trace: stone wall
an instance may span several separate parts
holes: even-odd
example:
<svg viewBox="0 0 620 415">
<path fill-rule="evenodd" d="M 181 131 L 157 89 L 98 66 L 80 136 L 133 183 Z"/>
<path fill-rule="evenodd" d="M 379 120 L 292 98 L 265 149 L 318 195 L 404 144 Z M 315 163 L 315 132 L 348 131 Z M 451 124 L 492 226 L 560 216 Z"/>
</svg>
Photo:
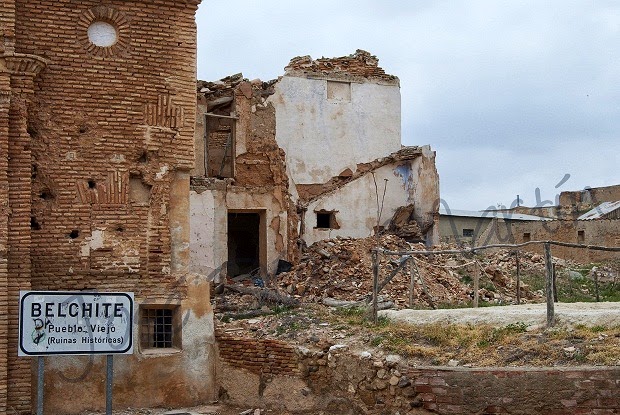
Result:
<svg viewBox="0 0 620 415">
<path fill-rule="evenodd" d="M 235 338 L 221 332 L 218 337 L 221 360 L 219 370 L 225 379 L 221 384 L 221 398 L 242 405 L 264 406 L 275 411 L 298 411 L 295 413 L 358 414 L 362 413 L 385 414 L 421 414 L 426 413 L 449 414 L 519 414 L 543 413 L 556 415 L 583 414 L 612 414 L 620 410 L 620 400 L 617 396 L 617 389 L 620 384 L 620 369 L 599 367 L 551 368 L 478 368 L 412 367 L 404 364 L 398 356 L 373 356 L 367 352 L 354 354 L 342 346 L 334 346 L 324 351 L 313 351 L 303 348 L 292 349 L 289 345 L 278 341 Z M 285 367 L 291 370 L 262 370 L 268 367 Z M 297 369 L 293 370 L 293 356 L 295 356 Z"/>
</svg>

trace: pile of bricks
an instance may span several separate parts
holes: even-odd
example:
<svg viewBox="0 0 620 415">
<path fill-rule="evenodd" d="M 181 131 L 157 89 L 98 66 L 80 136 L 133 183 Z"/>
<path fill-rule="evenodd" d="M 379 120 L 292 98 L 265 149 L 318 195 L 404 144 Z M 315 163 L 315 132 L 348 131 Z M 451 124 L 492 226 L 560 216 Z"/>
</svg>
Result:
<svg viewBox="0 0 620 415">
<path fill-rule="evenodd" d="M 378 59 L 368 52 L 358 49 L 354 54 L 347 56 L 335 58 L 322 58 L 314 60 L 309 56 L 294 57 L 285 69 L 287 73 L 296 72 L 315 73 L 322 74 L 339 73 L 357 77 L 372 79 L 379 79 L 389 81 L 394 81 L 398 79 L 396 76 L 386 74 L 384 70 L 378 66 Z"/>
</svg>

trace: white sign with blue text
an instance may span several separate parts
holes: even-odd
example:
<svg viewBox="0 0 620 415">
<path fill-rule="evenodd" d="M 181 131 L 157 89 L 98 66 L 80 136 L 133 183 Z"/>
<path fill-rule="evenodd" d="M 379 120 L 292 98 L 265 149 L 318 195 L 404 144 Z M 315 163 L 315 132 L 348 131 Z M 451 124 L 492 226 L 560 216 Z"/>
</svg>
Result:
<svg viewBox="0 0 620 415">
<path fill-rule="evenodd" d="M 68 355 L 113 354 L 133 354 L 133 325 L 134 297 L 132 293 L 61 292 L 47 291 L 20 291 L 19 318 L 19 356 Z"/>
</svg>

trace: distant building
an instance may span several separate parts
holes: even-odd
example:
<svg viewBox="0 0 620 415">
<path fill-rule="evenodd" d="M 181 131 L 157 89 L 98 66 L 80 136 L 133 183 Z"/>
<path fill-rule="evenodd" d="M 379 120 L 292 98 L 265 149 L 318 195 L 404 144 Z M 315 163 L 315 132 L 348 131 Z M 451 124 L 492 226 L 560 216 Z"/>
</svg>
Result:
<svg viewBox="0 0 620 415">
<path fill-rule="evenodd" d="M 551 219 L 542 217 L 506 211 L 491 210 L 475 211 L 440 208 L 439 212 L 440 216 L 439 226 L 440 238 L 441 242 L 475 245 L 482 245 L 488 243 L 492 240 L 495 242 L 512 243 L 514 239 L 512 228 L 512 224 L 516 222 L 534 222 L 547 221 Z"/>
</svg>

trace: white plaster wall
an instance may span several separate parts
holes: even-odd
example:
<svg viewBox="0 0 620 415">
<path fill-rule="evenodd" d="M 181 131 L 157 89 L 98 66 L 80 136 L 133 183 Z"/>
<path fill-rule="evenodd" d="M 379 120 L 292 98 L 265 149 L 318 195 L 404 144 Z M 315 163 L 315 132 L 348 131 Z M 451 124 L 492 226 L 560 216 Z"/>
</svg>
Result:
<svg viewBox="0 0 620 415">
<path fill-rule="evenodd" d="M 377 194 L 372 174 L 369 173 L 361 177 L 309 204 L 305 219 L 305 229 L 304 240 L 309 245 L 321 240 L 338 236 L 360 238 L 371 236 L 377 223 Z M 434 153 L 428 147 L 421 157 L 384 166 L 374 171 L 380 204 L 385 190 L 380 225 L 387 226 L 398 207 L 414 203 L 414 217 L 432 220 L 439 206 L 439 184 L 434 162 Z M 316 212 L 323 209 L 327 211 L 335 211 L 339 229 L 316 229 Z M 429 235 L 431 243 L 438 243 L 435 231 Z"/>
<path fill-rule="evenodd" d="M 362 83 L 351 83 L 351 102 L 327 100 L 327 81 L 323 79 L 312 79 L 289 76 L 283 76 L 276 85 L 275 94 L 268 99 L 276 108 L 276 140 L 281 148 L 285 150 L 289 176 L 293 183 L 301 184 L 324 183 L 347 168 L 355 171 L 357 164 L 371 161 L 401 149 L 401 120 L 400 89 L 398 85 L 385 85 L 368 82 Z"/>
<path fill-rule="evenodd" d="M 247 210 L 251 212 L 265 211 L 265 222 L 263 229 L 265 236 L 266 271 L 270 274 L 274 274 L 277 268 L 278 260 L 287 258 L 287 212 L 280 209 L 279 204 L 271 192 L 259 194 L 251 194 L 241 189 L 237 191 L 233 188 L 227 191 L 221 190 L 208 190 L 201 193 L 190 191 L 190 271 L 207 277 L 212 280 L 220 281 L 226 274 L 226 263 L 228 259 L 227 239 L 228 210 Z"/>
<path fill-rule="evenodd" d="M 305 219 L 305 229 L 304 240 L 309 245 L 321 240 L 338 236 L 360 238 L 371 236 L 377 223 L 377 207 L 375 187 L 372 175 L 368 174 L 309 204 Z M 375 173 L 380 203 L 382 198 L 385 180 L 388 179 L 380 225 L 386 226 L 398 207 L 409 204 L 412 199 L 415 177 L 409 174 L 412 170 L 412 163 L 408 161 L 393 165 L 389 165 L 377 169 Z M 316 229 L 316 213 L 314 212 L 323 209 L 330 211 L 338 211 L 335 215 L 340 229 Z"/>
<path fill-rule="evenodd" d="M 226 270 L 224 265 L 227 260 L 227 216 L 223 192 L 217 191 L 205 191 L 201 193 L 190 191 L 190 272 L 205 276 L 211 280 L 219 281 L 225 274 Z"/>
</svg>

